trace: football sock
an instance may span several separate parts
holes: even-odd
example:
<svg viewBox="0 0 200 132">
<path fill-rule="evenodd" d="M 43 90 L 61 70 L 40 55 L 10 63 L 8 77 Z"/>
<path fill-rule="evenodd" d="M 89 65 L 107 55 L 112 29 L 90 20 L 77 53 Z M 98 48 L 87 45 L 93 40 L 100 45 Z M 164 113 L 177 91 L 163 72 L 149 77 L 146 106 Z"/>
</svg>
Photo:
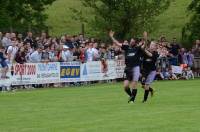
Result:
<svg viewBox="0 0 200 132">
<path fill-rule="evenodd" d="M 133 103 L 137 94 L 137 89 L 132 89 L 132 99 Z"/>
<path fill-rule="evenodd" d="M 143 102 L 146 102 L 148 98 L 149 92 L 149 90 L 145 90 L 144 94 L 144 98 Z"/>
<path fill-rule="evenodd" d="M 129 87 L 125 87 L 125 91 L 130 97 L 131 95 L 131 91 Z"/>
<path fill-rule="evenodd" d="M 153 88 L 149 87 L 149 91 L 152 92 L 153 92 Z"/>
</svg>

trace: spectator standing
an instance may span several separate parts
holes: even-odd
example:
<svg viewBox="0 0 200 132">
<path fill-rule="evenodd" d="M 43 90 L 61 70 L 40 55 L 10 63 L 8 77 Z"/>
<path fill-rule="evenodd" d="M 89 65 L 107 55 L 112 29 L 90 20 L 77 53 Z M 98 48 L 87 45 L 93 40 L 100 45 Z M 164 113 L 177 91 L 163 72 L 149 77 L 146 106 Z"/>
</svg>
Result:
<svg viewBox="0 0 200 132">
<path fill-rule="evenodd" d="M 88 48 L 86 52 L 87 58 L 87 62 L 93 61 L 94 60 L 94 56 L 93 43 L 90 42 L 88 46 Z"/>
<path fill-rule="evenodd" d="M 192 49 L 192 53 L 193 53 L 195 57 L 199 57 L 200 55 L 200 40 L 196 40 L 196 42 Z"/>
<path fill-rule="evenodd" d="M 43 51 L 42 47 L 37 47 L 35 51 L 30 55 L 30 62 L 33 63 L 40 63 L 42 59 L 42 51 Z"/>
<path fill-rule="evenodd" d="M 176 41 L 176 38 L 173 38 L 173 40 L 171 44 L 170 43 L 169 51 L 171 58 L 169 60 L 171 65 L 178 65 L 178 57 L 180 46 Z"/>
<path fill-rule="evenodd" d="M 0 43 L 3 38 L 3 35 L 1 31 L 0 34 Z"/>
<path fill-rule="evenodd" d="M 12 64 L 14 62 L 16 54 L 18 50 L 18 41 L 12 41 L 12 45 L 8 47 L 7 51 L 8 61 Z"/>
<path fill-rule="evenodd" d="M 55 47 L 56 46 L 52 45 L 49 52 L 49 61 L 51 62 L 55 62 L 59 60 L 56 58 L 56 54 Z"/>
<path fill-rule="evenodd" d="M 13 45 L 12 44 L 10 37 L 11 39 L 10 34 L 10 33 L 6 33 L 2 40 L 2 45 L 6 50 L 9 46 Z"/>
<path fill-rule="evenodd" d="M 50 61 L 49 58 L 49 47 L 48 46 L 44 46 L 44 49 L 42 53 L 42 57 L 41 55 L 42 62 L 49 62 Z"/>
<path fill-rule="evenodd" d="M 37 47 L 36 43 L 34 43 L 32 32 L 28 32 L 26 38 L 25 37 L 24 42 L 29 43 L 30 43 L 30 44 L 32 48 L 36 48 Z"/>
<path fill-rule="evenodd" d="M 69 62 L 73 60 L 73 55 L 70 51 L 68 46 L 64 45 L 63 47 L 62 54 L 62 61 L 67 62 Z"/>
<path fill-rule="evenodd" d="M 94 58 L 93 59 L 94 61 L 98 61 L 100 58 L 98 47 L 98 43 L 94 43 L 93 46 L 92 51 L 93 49 Z"/>
<path fill-rule="evenodd" d="M 187 54 L 188 66 L 188 67 L 192 68 L 194 63 L 194 56 L 191 51 L 190 49 Z"/>
<path fill-rule="evenodd" d="M 0 64 L 2 68 L 2 73 L 1 78 L 5 79 L 6 78 L 8 77 L 6 75 L 8 71 L 8 66 L 6 60 L 5 52 L 5 48 L 3 47 L 1 43 L 0 44 Z"/>
<path fill-rule="evenodd" d="M 20 47 L 17 53 L 16 54 L 15 61 L 20 64 L 24 64 L 26 61 L 26 57 L 25 48 L 24 47 Z"/>
</svg>

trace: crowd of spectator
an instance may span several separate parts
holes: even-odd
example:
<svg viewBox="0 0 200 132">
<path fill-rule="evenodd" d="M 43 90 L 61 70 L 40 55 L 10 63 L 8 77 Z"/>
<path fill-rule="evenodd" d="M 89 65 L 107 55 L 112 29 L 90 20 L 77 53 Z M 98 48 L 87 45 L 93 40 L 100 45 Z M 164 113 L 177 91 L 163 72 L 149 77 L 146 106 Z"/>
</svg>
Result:
<svg viewBox="0 0 200 132">
<path fill-rule="evenodd" d="M 33 37 L 32 32 L 28 32 L 26 36 L 24 36 L 21 34 L 12 33 L 8 33 L 2 34 L 0 31 L 0 57 L 1 65 L 4 69 L 1 73 L 6 73 L 7 69 L 6 69 L 7 64 L 18 63 L 23 64 L 23 63 L 54 62 L 62 62 L 79 61 L 83 63 L 90 61 L 97 61 L 103 59 L 111 60 L 112 59 L 123 59 L 123 51 L 114 44 L 106 44 L 99 41 L 93 38 L 86 38 L 81 34 L 72 36 L 68 35 L 64 35 L 59 38 L 48 36 L 45 32 L 41 33 L 41 35 L 37 37 Z M 186 49 L 176 42 L 176 38 L 173 38 L 173 41 L 171 43 L 166 40 L 165 37 L 161 37 L 158 41 L 149 41 L 149 43 L 157 43 L 158 47 L 158 52 L 160 56 L 158 63 L 160 71 L 165 72 L 170 72 L 169 65 L 180 65 L 184 68 L 188 67 L 193 68 L 194 62 L 194 57 L 200 57 L 200 40 L 197 40 L 192 49 Z M 6 78 L 5 74 L 2 74 L 2 78 Z M 135 39 L 136 42 L 140 40 Z"/>
</svg>

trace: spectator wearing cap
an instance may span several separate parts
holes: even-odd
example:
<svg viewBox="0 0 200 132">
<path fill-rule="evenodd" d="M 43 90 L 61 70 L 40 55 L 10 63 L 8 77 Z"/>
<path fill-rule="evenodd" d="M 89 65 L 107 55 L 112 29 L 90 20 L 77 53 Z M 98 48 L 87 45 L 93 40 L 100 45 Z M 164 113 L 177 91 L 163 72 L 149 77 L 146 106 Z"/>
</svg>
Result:
<svg viewBox="0 0 200 132">
<path fill-rule="evenodd" d="M 43 48 L 41 47 L 37 47 L 35 51 L 30 55 L 30 62 L 35 63 L 40 63 L 42 59 L 42 54 Z"/>
<path fill-rule="evenodd" d="M 69 49 L 69 47 L 65 45 L 64 44 L 63 49 L 61 55 L 62 61 L 67 62 L 73 61 L 73 55 Z"/>
</svg>

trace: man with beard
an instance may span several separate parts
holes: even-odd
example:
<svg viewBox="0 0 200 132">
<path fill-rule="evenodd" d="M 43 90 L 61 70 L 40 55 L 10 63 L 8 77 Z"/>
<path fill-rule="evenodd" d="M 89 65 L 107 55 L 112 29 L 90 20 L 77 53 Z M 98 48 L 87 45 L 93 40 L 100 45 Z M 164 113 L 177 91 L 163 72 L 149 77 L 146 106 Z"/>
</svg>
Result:
<svg viewBox="0 0 200 132">
<path fill-rule="evenodd" d="M 110 31 L 109 35 L 112 40 L 117 46 L 121 47 L 122 51 L 123 49 L 125 53 L 125 61 L 126 67 L 124 73 L 125 73 L 124 88 L 125 92 L 129 95 L 130 99 L 129 97 L 128 103 L 130 102 L 134 102 L 137 94 L 137 83 L 139 79 L 140 73 L 140 68 L 141 58 L 143 54 L 143 50 L 142 50 L 141 46 L 145 43 L 143 39 L 138 45 L 137 45 L 134 39 L 131 39 L 130 45 L 125 39 L 124 43 L 121 43 L 117 41 L 114 37 L 114 32 L 112 31 Z M 148 37 L 147 36 L 147 33 L 144 33 L 144 38 Z"/>
</svg>

